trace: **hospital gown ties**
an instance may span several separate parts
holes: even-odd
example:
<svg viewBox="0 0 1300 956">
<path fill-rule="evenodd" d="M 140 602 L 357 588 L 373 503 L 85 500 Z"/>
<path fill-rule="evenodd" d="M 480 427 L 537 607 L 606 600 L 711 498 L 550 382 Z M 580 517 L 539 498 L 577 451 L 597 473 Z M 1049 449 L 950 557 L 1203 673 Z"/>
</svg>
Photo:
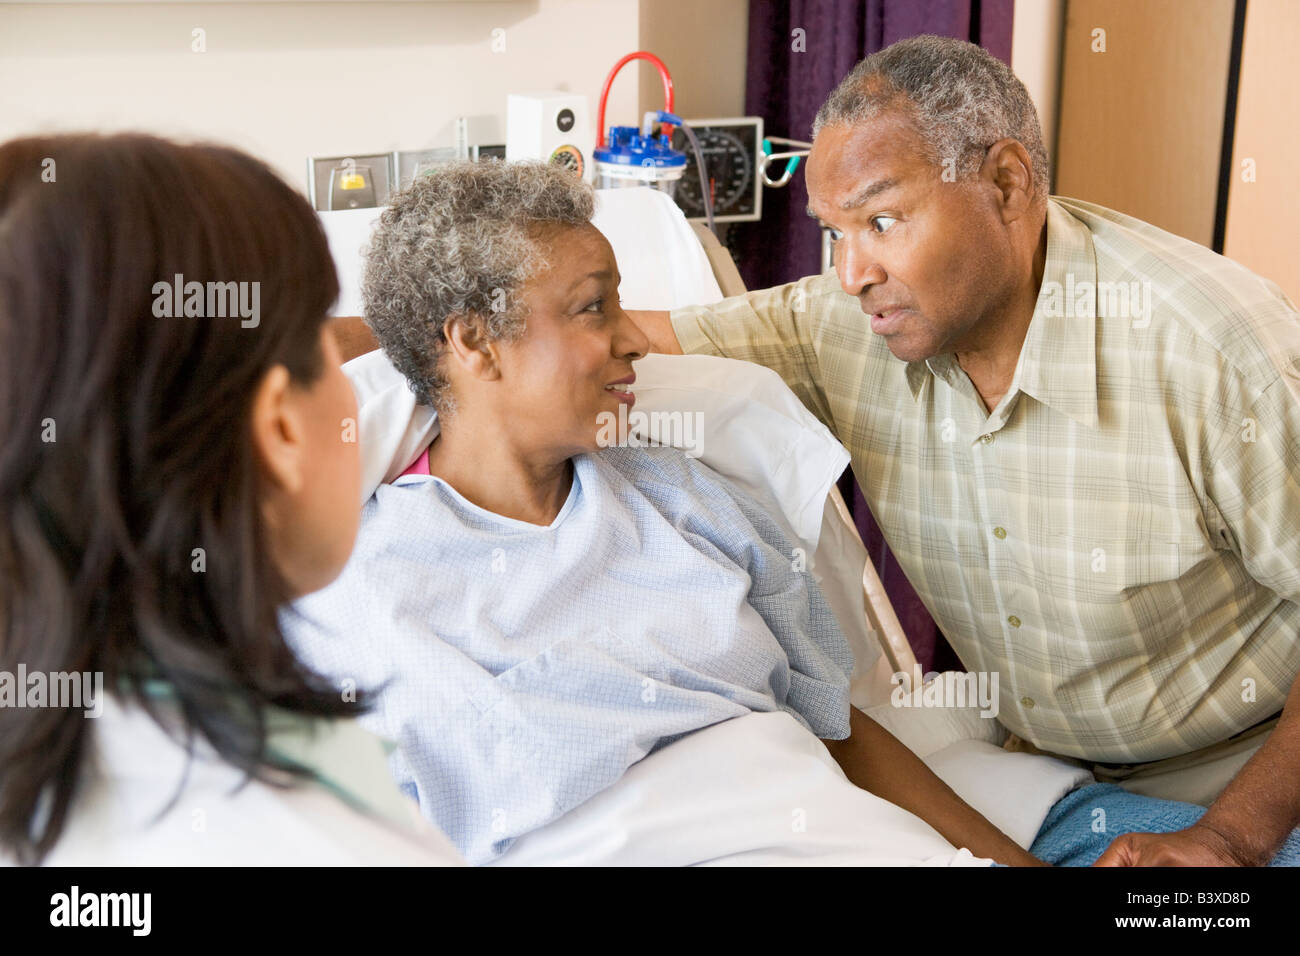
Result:
<svg viewBox="0 0 1300 956">
<path fill-rule="evenodd" d="M 376 690 L 378 706 L 364 721 L 372 731 L 398 742 L 390 764 L 399 783 L 474 865 L 496 859 L 521 835 L 544 826 L 611 785 L 637 760 L 688 733 L 754 711 L 785 710 L 819 738 L 848 737 L 851 651 L 822 595 L 784 530 L 748 496 L 705 465 L 672 448 L 612 448 L 576 457 L 570 497 L 546 528 L 491 513 L 471 503 L 438 477 L 408 475 L 380 488 L 365 506 L 355 552 L 337 582 L 287 609 L 282 620 L 291 643 L 306 663 L 339 686 Z"/>
</svg>

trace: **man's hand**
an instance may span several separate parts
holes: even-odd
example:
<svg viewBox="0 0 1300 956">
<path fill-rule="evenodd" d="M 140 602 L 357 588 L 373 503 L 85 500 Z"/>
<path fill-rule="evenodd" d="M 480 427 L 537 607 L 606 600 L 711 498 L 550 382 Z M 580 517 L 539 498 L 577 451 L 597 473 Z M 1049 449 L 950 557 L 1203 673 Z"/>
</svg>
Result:
<svg viewBox="0 0 1300 956">
<path fill-rule="evenodd" d="M 1234 846 L 1227 836 L 1210 827 L 1198 823 L 1184 830 L 1167 833 L 1127 833 L 1116 838 L 1093 866 L 1244 866 L 1261 865 L 1267 862 L 1254 859 Z"/>
<path fill-rule="evenodd" d="M 1291 832 L 1300 822 L 1300 675 L 1293 682 L 1280 720 L 1258 751 L 1247 762 L 1193 827 L 1170 834 L 1130 834 L 1122 854 L 1113 843 L 1097 862 L 1104 865 L 1152 865 L 1190 865 L 1257 866 L 1269 864 Z M 1108 858 L 1134 862 L 1110 863 Z"/>
</svg>

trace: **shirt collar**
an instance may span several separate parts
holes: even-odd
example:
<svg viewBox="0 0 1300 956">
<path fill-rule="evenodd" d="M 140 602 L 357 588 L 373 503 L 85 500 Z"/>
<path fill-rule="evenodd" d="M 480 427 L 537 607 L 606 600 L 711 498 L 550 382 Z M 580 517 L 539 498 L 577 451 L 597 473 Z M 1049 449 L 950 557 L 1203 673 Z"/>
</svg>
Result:
<svg viewBox="0 0 1300 956">
<path fill-rule="evenodd" d="M 1009 392 L 1021 391 L 1092 429 L 1098 425 L 1096 386 L 1096 261 L 1090 231 L 1054 199 L 1049 198 L 1047 216 L 1047 249 L 1042 284 Z M 947 356 L 938 357 L 906 363 L 906 378 L 914 399 L 918 399 L 927 376 L 941 375 Z"/>
</svg>

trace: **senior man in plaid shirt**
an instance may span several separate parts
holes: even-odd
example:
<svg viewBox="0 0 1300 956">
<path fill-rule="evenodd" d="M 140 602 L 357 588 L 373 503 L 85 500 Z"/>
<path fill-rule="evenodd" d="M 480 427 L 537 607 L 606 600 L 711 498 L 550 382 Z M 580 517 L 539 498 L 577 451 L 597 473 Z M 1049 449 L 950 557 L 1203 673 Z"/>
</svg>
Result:
<svg viewBox="0 0 1300 956">
<path fill-rule="evenodd" d="M 807 171 L 809 213 L 833 233 L 835 270 L 703 307 L 633 314 L 659 351 L 715 353 L 771 367 L 848 447 L 862 492 L 907 576 L 968 669 L 1000 674 L 1000 718 L 1013 734 L 1010 746 L 1070 758 L 1132 792 L 1210 807 L 1195 824 L 1172 833 L 1121 835 L 1103 854 L 1101 864 L 1259 864 L 1268 862 L 1300 820 L 1300 317 L 1278 286 L 1192 242 L 1093 204 L 1049 196 L 1047 158 L 1036 113 L 1024 87 L 1004 65 L 971 43 L 919 36 L 867 57 L 835 90 L 818 113 Z"/>
</svg>

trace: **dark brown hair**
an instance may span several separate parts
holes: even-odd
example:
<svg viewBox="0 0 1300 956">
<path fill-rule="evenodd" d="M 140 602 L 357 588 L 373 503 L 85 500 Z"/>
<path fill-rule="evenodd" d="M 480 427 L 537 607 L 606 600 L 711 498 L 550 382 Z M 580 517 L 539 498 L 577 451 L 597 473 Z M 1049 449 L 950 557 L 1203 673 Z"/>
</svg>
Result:
<svg viewBox="0 0 1300 956">
<path fill-rule="evenodd" d="M 309 205 L 262 163 L 238 151 L 214 145 L 180 145 L 142 134 L 31 137 L 0 145 L 0 671 L 103 672 L 104 691 L 140 701 L 157 720 L 160 714 L 140 685 L 153 677 L 169 682 L 182 715 L 181 742 L 189 748 L 200 733 L 224 759 L 257 779 L 282 778 L 266 749 L 265 706 L 274 705 L 306 715 L 351 716 L 358 710 L 296 660 L 278 627 L 277 608 L 292 595 L 271 557 L 258 503 L 260 481 L 248 424 L 255 389 L 270 368 L 283 364 L 295 382 L 308 385 L 323 371 L 319 332 L 339 289 L 323 230 Z M 37 862 L 58 842 L 84 772 L 93 721 L 72 708 L 0 708 L 0 847 L 24 862 Z M 260 283 L 260 314 L 256 326 L 233 317 L 156 317 L 154 287 L 179 275 L 187 281 Z M 195 571 L 199 548 L 207 569 Z"/>
</svg>

